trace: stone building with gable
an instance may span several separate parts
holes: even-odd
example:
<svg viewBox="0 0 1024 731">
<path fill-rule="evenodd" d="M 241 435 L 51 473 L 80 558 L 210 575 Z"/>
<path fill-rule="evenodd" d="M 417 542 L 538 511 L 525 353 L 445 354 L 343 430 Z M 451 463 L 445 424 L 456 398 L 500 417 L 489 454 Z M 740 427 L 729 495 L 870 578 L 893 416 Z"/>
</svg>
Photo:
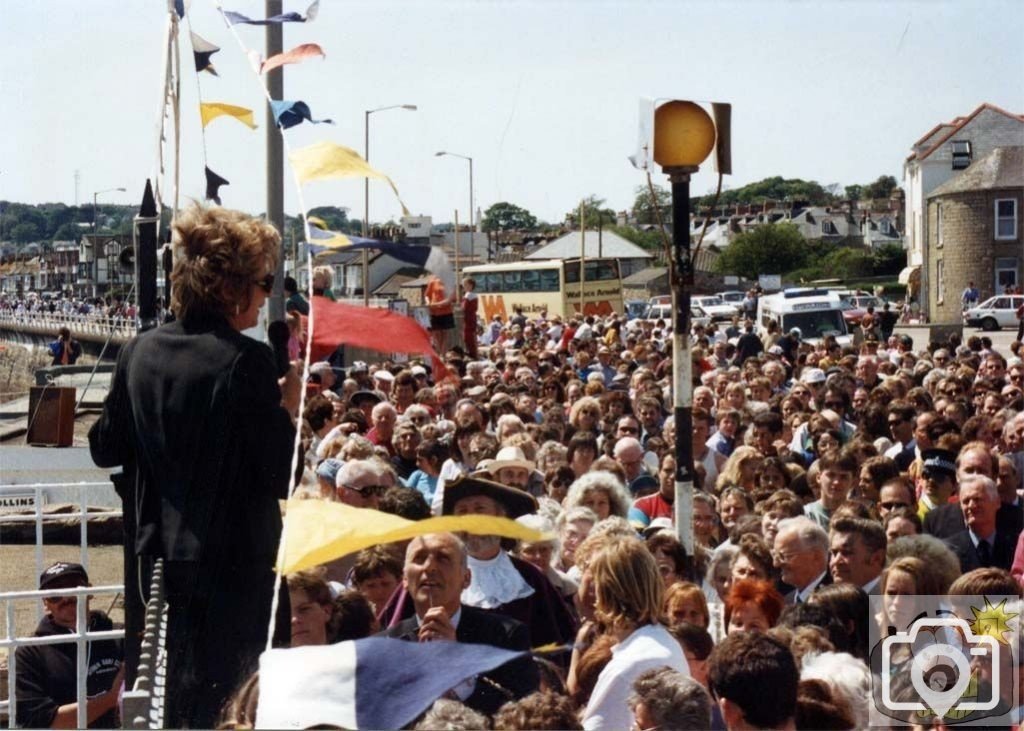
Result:
<svg viewBox="0 0 1024 731">
<path fill-rule="evenodd" d="M 982 301 L 992 296 L 1020 286 L 1024 279 L 1024 237 L 1022 233 L 1024 226 L 1024 146 L 997 147 L 959 174 L 933 190 L 927 197 L 927 232 L 926 256 L 929 310 L 932 322 L 959 322 L 961 313 L 961 294 L 972 280 L 977 287 Z"/>
</svg>

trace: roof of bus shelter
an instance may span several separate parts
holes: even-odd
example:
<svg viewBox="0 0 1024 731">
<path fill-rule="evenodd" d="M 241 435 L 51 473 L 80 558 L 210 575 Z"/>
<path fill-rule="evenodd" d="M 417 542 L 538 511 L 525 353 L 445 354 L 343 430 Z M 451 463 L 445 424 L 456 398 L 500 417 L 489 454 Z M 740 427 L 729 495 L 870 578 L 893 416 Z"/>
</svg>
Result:
<svg viewBox="0 0 1024 731">
<path fill-rule="evenodd" d="M 585 257 L 591 258 L 640 259 L 650 259 L 654 258 L 649 252 L 618 235 L 610 231 L 603 231 L 600 238 L 600 251 L 598 230 L 587 230 L 585 234 Z M 524 257 L 529 260 L 578 258 L 580 256 L 581 232 L 573 231 L 557 239 Z"/>
</svg>

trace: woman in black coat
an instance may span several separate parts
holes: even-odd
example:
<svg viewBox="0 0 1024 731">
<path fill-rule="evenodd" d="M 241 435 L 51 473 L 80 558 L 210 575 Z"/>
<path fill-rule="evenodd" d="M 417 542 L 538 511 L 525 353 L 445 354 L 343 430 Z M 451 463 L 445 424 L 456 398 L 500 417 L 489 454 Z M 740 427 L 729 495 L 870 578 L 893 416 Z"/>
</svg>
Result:
<svg viewBox="0 0 1024 731">
<path fill-rule="evenodd" d="M 280 248 L 280 234 L 267 223 L 236 211 L 195 206 L 174 225 L 175 263 L 172 275 L 172 306 L 177 320 L 138 336 L 121 350 L 102 417 L 89 433 L 93 460 L 101 467 L 124 466 L 124 479 L 115 480 L 124 503 L 126 534 L 126 587 L 148 587 L 147 569 L 155 558 L 164 558 L 169 613 L 167 727 L 213 727 L 220 706 L 255 664 L 266 643 L 274 581 L 273 567 L 282 528 L 279 500 L 286 497 L 294 438 L 293 420 L 299 401 L 299 378 L 291 372 L 279 383 L 271 348 L 241 333 L 257 324 L 259 312 L 271 290 Z M 282 586 L 275 639 L 288 644 L 288 594 Z M 126 640 L 129 645 L 142 628 L 129 617 Z M 131 652 L 127 652 L 129 682 L 133 675 Z M 133 570 L 135 556 L 142 571 Z"/>
</svg>

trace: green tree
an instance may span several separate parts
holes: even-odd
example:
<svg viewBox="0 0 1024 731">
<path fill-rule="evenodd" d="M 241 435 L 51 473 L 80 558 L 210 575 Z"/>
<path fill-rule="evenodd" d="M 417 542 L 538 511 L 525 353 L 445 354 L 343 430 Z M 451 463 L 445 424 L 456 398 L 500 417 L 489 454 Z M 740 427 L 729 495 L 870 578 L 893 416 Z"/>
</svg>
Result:
<svg viewBox="0 0 1024 731">
<path fill-rule="evenodd" d="M 638 225 L 655 225 L 659 223 L 658 212 L 660 216 L 662 222 L 668 222 L 671 214 L 672 196 L 670 191 L 660 186 L 653 186 L 654 194 L 652 199 L 650 187 L 646 186 L 636 186 L 635 191 L 635 200 L 632 207 L 632 214 Z"/>
<path fill-rule="evenodd" d="M 11 230 L 10 236 L 14 241 L 20 244 L 25 244 L 34 242 L 38 240 L 40 236 L 40 229 L 35 223 L 27 222 L 16 224 Z"/>
<path fill-rule="evenodd" d="M 481 224 L 484 231 L 514 230 L 521 231 L 527 231 L 534 230 L 537 226 L 537 218 L 526 209 L 509 202 L 502 201 L 491 205 L 485 212 Z"/>
<path fill-rule="evenodd" d="M 898 275 L 903 268 L 907 265 L 907 252 L 901 245 L 890 243 L 884 245 L 873 253 L 873 273 L 876 275 Z"/>
<path fill-rule="evenodd" d="M 600 225 L 614 225 L 617 219 L 615 211 L 605 206 L 605 200 L 593 194 L 583 199 L 582 203 L 584 216 L 584 223 L 587 229 L 595 229 Z M 565 223 L 571 228 L 579 228 L 579 216 L 580 208 L 578 206 L 566 214 Z"/>
<path fill-rule="evenodd" d="M 308 215 L 317 217 L 322 219 L 330 230 L 335 231 L 346 231 L 348 227 L 347 211 L 345 209 L 333 206 L 322 206 L 310 209 Z"/>
<path fill-rule="evenodd" d="M 858 184 L 846 185 L 844 191 L 845 197 L 849 200 L 857 201 L 862 198 L 864 187 Z"/>
<path fill-rule="evenodd" d="M 719 256 L 716 262 L 715 267 L 718 273 L 738 275 L 749 279 L 755 279 L 761 274 L 780 274 L 803 267 L 807 262 L 807 251 L 805 239 L 796 226 L 791 224 L 767 224 L 758 226 L 737 236 Z"/>
<path fill-rule="evenodd" d="M 888 198 L 892 192 L 898 185 L 896 179 L 890 175 L 884 175 L 879 177 L 876 181 L 864 187 L 863 192 L 863 197 L 867 199 L 881 199 Z"/>
<path fill-rule="evenodd" d="M 72 241 L 77 242 L 80 237 L 80 231 L 78 226 L 73 223 L 65 223 L 57 228 L 53 235 L 52 240 L 57 241 Z"/>
</svg>

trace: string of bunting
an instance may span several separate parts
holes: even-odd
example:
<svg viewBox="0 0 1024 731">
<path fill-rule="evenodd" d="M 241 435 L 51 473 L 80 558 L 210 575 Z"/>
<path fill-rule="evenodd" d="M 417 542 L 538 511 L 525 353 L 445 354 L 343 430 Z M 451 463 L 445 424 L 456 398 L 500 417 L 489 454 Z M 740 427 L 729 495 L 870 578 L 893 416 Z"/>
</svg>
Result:
<svg viewBox="0 0 1024 731">
<path fill-rule="evenodd" d="M 304 44 L 258 63 L 259 55 L 245 45 L 235 27 L 240 24 L 263 25 L 274 23 L 313 21 L 317 15 L 320 3 L 315 2 L 308 7 L 305 16 L 290 13 L 261 20 L 253 20 L 239 14 L 224 10 L 218 0 L 211 0 L 223 17 L 226 26 L 244 55 L 249 60 L 256 79 L 271 110 L 281 135 L 282 145 L 291 162 L 291 168 L 299 202 L 303 231 L 308 231 L 307 208 L 303 193 L 303 184 L 311 180 L 350 177 L 373 177 L 387 180 L 397 198 L 397 188 L 387 176 L 371 168 L 356 152 L 332 143 L 320 143 L 292 152 L 285 130 L 304 121 L 314 123 L 327 122 L 331 120 L 314 120 L 309 105 L 300 101 L 275 100 L 271 97 L 264 78 L 265 72 L 288 63 L 296 63 L 317 55 L 325 57 L 322 49 L 317 44 Z M 301 453 L 301 433 L 297 430 L 291 469 L 291 478 L 288 490 L 289 498 L 293 494 L 297 484 L 296 474 Z M 270 648 L 273 631 L 272 622 L 276 615 L 281 575 L 278 574 L 273 595 L 267 639 L 267 649 Z M 279 559 L 284 556 L 290 535 L 289 522 L 286 515 L 279 546 Z M 307 323 L 311 341 L 317 332 L 315 308 L 311 307 Z M 307 348 L 303 365 L 303 382 L 308 381 L 312 348 Z M 306 264 L 308 271 L 313 272 L 313 249 L 307 245 Z M 300 394 L 299 413 L 304 411 L 306 394 L 304 389 Z M 310 275 L 307 296 L 312 303 L 312 279 Z M 316 160 L 317 151 L 323 152 L 325 159 Z M 399 198 L 404 213 L 408 216 L 408 210 Z"/>
</svg>

